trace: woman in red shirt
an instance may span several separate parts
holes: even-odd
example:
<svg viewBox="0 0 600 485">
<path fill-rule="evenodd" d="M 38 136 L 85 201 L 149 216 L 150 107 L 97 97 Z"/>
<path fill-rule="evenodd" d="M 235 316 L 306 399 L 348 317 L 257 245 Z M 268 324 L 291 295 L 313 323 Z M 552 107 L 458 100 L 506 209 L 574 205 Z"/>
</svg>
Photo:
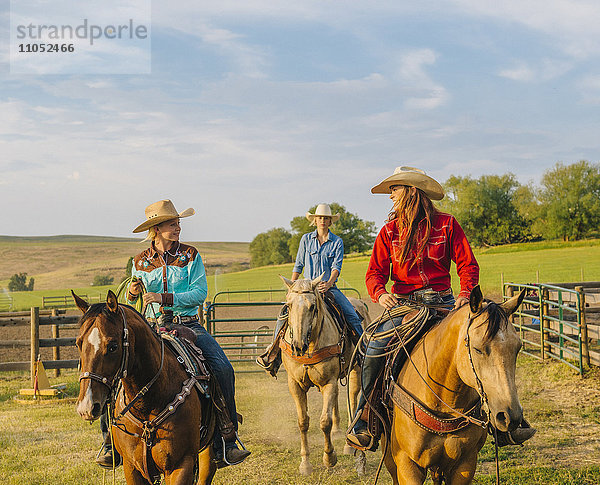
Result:
<svg viewBox="0 0 600 485">
<path fill-rule="evenodd" d="M 433 205 L 432 200 L 441 200 L 445 194 L 440 184 L 421 170 L 411 167 L 397 167 L 393 174 L 371 189 L 372 193 L 390 194 L 393 205 L 387 221 L 377 236 L 366 275 L 366 286 L 372 300 L 389 310 L 398 305 L 400 298 L 421 301 L 423 293 L 449 309 L 456 308 L 468 303 L 471 291 L 479 282 L 479 267 L 461 226 L 452 215 L 438 211 Z M 390 338 L 369 341 L 362 372 L 363 391 L 368 395 L 385 359 L 376 357 L 383 354 Z M 373 441 L 365 422 L 359 418 L 365 403 L 365 398 L 361 395 L 352 432 L 347 437 L 349 442 L 358 447 L 366 447 Z M 450 267 L 453 260 L 456 264 L 457 271 L 460 281 L 460 291 L 455 301 L 450 284 Z M 532 436 L 535 430 L 529 428 L 516 430 L 524 432 L 527 436 L 511 436 L 506 444 L 512 441 L 522 442 Z M 384 332 L 393 328 L 393 320 L 387 320 L 380 324 L 376 332 Z M 390 293 L 385 287 L 390 278 L 393 283 Z"/>
</svg>

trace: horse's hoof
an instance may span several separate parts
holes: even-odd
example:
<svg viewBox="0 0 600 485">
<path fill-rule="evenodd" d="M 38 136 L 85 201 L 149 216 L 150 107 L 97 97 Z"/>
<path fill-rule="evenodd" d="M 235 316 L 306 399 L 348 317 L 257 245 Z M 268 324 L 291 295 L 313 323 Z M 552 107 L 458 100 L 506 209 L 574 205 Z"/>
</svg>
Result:
<svg viewBox="0 0 600 485">
<path fill-rule="evenodd" d="M 313 468 L 310 462 L 306 461 L 301 463 L 299 469 L 299 473 L 304 476 L 308 476 L 312 474 Z"/>
<path fill-rule="evenodd" d="M 323 455 L 323 462 L 325 466 L 330 467 L 334 467 L 337 463 L 337 455 L 335 451 L 334 449 L 330 454 L 326 453 L 326 451 Z"/>
<path fill-rule="evenodd" d="M 357 451 L 357 453 L 355 463 L 356 470 L 359 477 L 364 477 L 366 474 L 366 458 L 365 453 L 361 451 Z"/>
</svg>

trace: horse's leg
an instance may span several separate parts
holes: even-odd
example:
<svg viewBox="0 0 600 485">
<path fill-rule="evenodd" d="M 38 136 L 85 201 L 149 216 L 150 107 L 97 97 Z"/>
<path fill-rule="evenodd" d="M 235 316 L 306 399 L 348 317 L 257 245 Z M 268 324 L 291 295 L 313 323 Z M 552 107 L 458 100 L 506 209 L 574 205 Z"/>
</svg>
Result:
<svg viewBox="0 0 600 485">
<path fill-rule="evenodd" d="M 301 448 L 300 452 L 301 456 L 301 462 L 299 468 L 300 474 L 307 476 L 311 474 L 313 469 L 310 463 L 309 458 L 308 436 L 309 422 L 306 391 L 304 391 L 288 372 L 288 386 L 291 394 L 295 401 L 298 418 L 298 422 L 301 438 Z"/>
<path fill-rule="evenodd" d="M 338 386 L 337 379 L 335 379 L 321 387 L 321 390 L 323 398 L 323 404 L 322 413 L 320 419 L 320 428 L 324 435 L 324 446 L 323 463 L 328 467 L 333 467 L 337 462 L 337 458 L 331 438 L 331 433 L 333 421 L 332 415 L 334 411 L 334 407 L 338 400 Z"/>
<path fill-rule="evenodd" d="M 195 466 L 198 459 L 197 455 L 193 454 L 194 455 L 186 455 L 181 461 L 178 468 L 170 472 L 166 473 L 165 480 L 166 485 L 194 485 L 194 477 Z"/>
<path fill-rule="evenodd" d="M 210 485 L 217 469 L 216 464 L 212 460 L 211 449 L 212 451 L 212 446 L 207 446 L 199 455 L 199 473 L 198 484 L 203 485 Z"/>
<path fill-rule="evenodd" d="M 332 432 L 336 432 L 340 430 L 340 419 L 339 402 L 338 398 L 336 398 L 333 405 L 332 414 Z"/>
<path fill-rule="evenodd" d="M 128 485 L 152 485 L 149 481 L 145 479 L 141 473 L 135 468 L 131 462 L 123 458 L 123 465 L 125 480 Z"/>
<path fill-rule="evenodd" d="M 477 453 L 475 453 L 471 456 L 469 456 L 457 465 L 448 476 L 446 479 L 448 485 L 468 485 L 472 483 L 475 474 L 477 462 Z"/>
<path fill-rule="evenodd" d="M 399 452 L 392 458 L 395 463 L 396 471 L 394 485 L 423 485 L 427 476 L 427 470 L 419 466 L 414 462 L 403 452 Z"/>
<path fill-rule="evenodd" d="M 384 463 L 390 474 L 394 485 L 398 485 L 398 479 L 397 477 L 398 473 L 396 464 L 391 454 L 390 449 L 388 445 L 386 453 L 384 457 Z M 385 437 L 384 435 L 384 439 L 386 439 Z"/>
</svg>

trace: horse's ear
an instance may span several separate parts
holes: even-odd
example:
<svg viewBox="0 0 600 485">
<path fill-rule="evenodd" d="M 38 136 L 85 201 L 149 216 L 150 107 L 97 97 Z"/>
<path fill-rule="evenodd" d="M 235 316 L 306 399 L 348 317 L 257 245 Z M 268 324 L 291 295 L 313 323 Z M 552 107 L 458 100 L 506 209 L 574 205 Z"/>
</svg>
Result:
<svg viewBox="0 0 600 485">
<path fill-rule="evenodd" d="M 279 275 L 279 276 L 284 283 L 290 290 L 293 285 L 294 283 L 292 280 L 288 279 L 285 277 L 281 275 Z"/>
<path fill-rule="evenodd" d="M 525 296 L 526 291 L 524 288 L 519 294 L 514 296 L 500 305 L 505 311 L 509 316 L 516 311 L 516 310 L 522 302 Z"/>
<path fill-rule="evenodd" d="M 325 274 L 323 271 L 316 279 L 311 280 L 311 285 L 313 290 L 315 289 L 322 280 Z"/>
<path fill-rule="evenodd" d="M 472 289 L 470 296 L 470 308 L 472 313 L 477 313 L 482 310 L 483 296 L 479 284 Z"/>
<path fill-rule="evenodd" d="M 106 301 L 108 309 L 113 313 L 116 313 L 118 309 L 118 302 L 117 297 L 113 291 L 109 290 L 107 295 L 107 299 Z"/>
<path fill-rule="evenodd" d="M 84 300 L 75 294 L 73 290 L 71 290 L 71 293 L 73 297 L 77 307 L 79 308 L 82 313 L 84 313 L 88 310 L 89 306 L 89 304 Z"/>
</svg>

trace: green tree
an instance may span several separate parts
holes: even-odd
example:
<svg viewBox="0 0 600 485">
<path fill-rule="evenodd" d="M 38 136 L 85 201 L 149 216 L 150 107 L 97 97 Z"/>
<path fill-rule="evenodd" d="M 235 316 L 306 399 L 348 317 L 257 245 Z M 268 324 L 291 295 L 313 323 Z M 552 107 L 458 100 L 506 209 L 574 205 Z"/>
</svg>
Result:
<svg viewBox="0 0 600 485">
<path fill-rule="evenodd" d="M 291 235 L 288 231 L 283 228 L 274 228 L 266 232 L 258 234 L 252 241 L 249 248 L 251 263 L 251 267 L 255 267 L 276 264 L 281 264 L 289 262 L 292 260 L 289 254 L 289 242 Z"/>
<path fill-rule="evenodd" d="M 340 219 L 331 226 L 331 231 L 343 239 L 344 245 L 344 252 L 347 254 L 357 252 L 363 252 L 371 249 L 375 239 L 375 235 L 376 227 L 374 222 L 370 221 L 364 221 L 355 214 L 348 212 L 343 205 L 334 202 L 329 204 L 333 214 L 340 213 Z M 289 252 L 291 257 L 295 260 L 301 237 L 303 234 L 314 231 L 315 227 L 311 226 L 305 215 L 294 217 L 290 223 L 293 232 L 289 244 Z M 313 205 L 308 211 L 313 213 L 316 209 L 317 205 Z"/>
<path fill-rule="evenodd" d="M 545 172 L 541 181 L 542 189 L 540 194 L 541 212 L 541 218 L 544 230 L 544 236 L 550 238 L 559 237 L 565 240 L 576 240 L 591 235 L 597 234 L 600 228 L 600 164 L 594 164 L 584 160 L 567 166 L 557 162 L 554 168 Z"/>
<path fill-rule="evenodd" d="M 16 273 L 12 275 L 9 281 L 8 286 L 9 291 L 33 291 L 34 285 L 34 278 L 30 278 L 29 283 L 27 283 L 27 273 L 23 272 L 24 273 Z"/>
<path fill-rule="evenodd" d="M 444 185 L 447 197 L 439 203 L 440 210 L 449 212 L 455 216 L 461 225 L 471 243 L 478 246 L 503 244 L 521 241 L 529 237 L 529 225 L 528 221 L 516 206 L 520 185 L 513 174 L 499 175 L 486 175 L 476 179 L 469 177 L 461 177 L 451 176 Z"/>
<path fill-rule="evenodd" d="M 103 286 L 112 285 L 115 278 L 109 275 L 96 275 L 93 281 L 92 286 Z"/>
</svg>

